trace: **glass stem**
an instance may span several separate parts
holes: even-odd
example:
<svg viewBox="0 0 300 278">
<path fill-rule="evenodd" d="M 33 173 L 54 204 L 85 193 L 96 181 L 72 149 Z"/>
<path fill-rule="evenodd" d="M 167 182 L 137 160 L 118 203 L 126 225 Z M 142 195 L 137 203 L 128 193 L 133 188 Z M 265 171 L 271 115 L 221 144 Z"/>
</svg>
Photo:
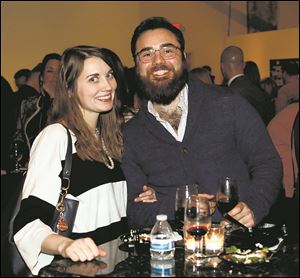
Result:
<svg viewBox="0 0 300 278">
<path fill-rule="evenodd" d="M 201 242 L 201 237 L 195 237 L 195 256 L 197 257 L 201 257 L 202 253 Z"/>
</svg>

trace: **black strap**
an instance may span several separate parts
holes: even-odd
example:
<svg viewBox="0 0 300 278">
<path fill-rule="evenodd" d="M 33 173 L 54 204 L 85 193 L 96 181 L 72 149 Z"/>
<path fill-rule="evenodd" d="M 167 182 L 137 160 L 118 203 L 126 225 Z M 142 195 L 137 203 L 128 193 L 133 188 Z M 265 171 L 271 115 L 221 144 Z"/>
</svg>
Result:
<svg viewBox="0 0 300 278">
<path fill-rule="evenodd" d="M 299 111 L 298 111 L 294 120 L 291 136 L 291 144 L 292 162 L 292 166 L 294 182 L 294 191 L 296 190 L 296 186 L 298 177 L 296 177 L 295 170 L 294 159 L 293 155 L 295 154 L 297 164 L 297 168 L 299 168 Z"/>
<path fill-rule="evenodd" d="M 63 125 L 65 128 L 67 132 L 68 138 L 67 152 L 66 153 L 65 161 L 62 178 L 63 180 L 67 180 L 69 181 L 71 173 L 72 161 L 72 141 L 70 133 L 68 129 L 68 128 Z M 62 184 L 63 186 L 63 183 Z"/>
<path fill-rule="evenodd" d="M 297 165 L 299 165 L 299 111 L 298 111 L 296 116 L 295 119 L 293 126 L 293 137 L 295 150 L 295 154 L 297 162 Z"/>
</svg>

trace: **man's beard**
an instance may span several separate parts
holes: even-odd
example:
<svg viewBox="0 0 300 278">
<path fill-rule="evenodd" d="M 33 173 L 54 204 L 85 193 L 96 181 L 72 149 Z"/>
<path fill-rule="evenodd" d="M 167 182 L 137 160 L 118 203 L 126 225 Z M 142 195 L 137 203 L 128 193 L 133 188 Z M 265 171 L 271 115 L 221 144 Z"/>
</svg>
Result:
<svg viewBox="0 0 300 278">
<path fill-rule="evenodd" d="M 137 84 L 139 88 L 140 92 L 145 99 L 149 100 L 154 103 L 166 105 L 170 104 L 177 96 L 187 82 L 188 78 L 188 72 L 184 64 L 179 71 L 175 72 L 171 79 L 163 79 L 163 77 L 161 81 L 154 81 L 147 77 L 140 76 L 137 69 Z M 170 70 L 169 66 L 163 65 L 158 65 L 151 68 L 150 71 L 147 75 L 148 75 L 156 71 L 163 70 Z"/>
</svg>

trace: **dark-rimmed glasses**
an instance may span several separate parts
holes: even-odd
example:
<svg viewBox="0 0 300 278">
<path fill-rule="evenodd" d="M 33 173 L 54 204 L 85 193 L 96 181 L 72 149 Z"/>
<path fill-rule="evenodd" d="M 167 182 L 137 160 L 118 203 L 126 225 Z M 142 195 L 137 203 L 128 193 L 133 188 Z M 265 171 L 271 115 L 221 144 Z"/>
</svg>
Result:
<svg viewBox="0 0 300 278">
<path fill-rule="evenodd" d="M 134 55 L 137 56 L 142 63 L 147 63 L 152 61 L 153 57 L 154 57 L 156 52 L 159 51 L 162 58 L 166 60 L 173 59 L 176 55 L 177 50 L 181 50 L 180 48 L 175 46 L 171 44 L 167 45 L 165 45 L 156 50 L 152 48 L 147 48 L 143 49 L 139 52 Z"/>
</svg>

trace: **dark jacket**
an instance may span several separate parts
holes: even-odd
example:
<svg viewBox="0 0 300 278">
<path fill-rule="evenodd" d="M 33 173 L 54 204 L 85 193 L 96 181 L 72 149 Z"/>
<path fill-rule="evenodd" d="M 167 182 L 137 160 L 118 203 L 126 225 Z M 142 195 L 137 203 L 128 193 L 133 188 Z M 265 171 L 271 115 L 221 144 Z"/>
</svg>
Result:
<svg viewBox="0 0 300 278">
<path fill-rule="evenodd" d="M 190 77 L 188 84 L 188 116 L 185 134 L 182 142 L 178 142 L 146 109 L 142 109 L 137 115 L 126 124 L 124 132 L 124 140 L 125 148 L 122 166 L 128 183 L 128 201 L 127 216 L 131 227 L 139 227 L 151 225 L 155 222 L 155 215 L 162 213 L 167 214 L 169 219 L 174 219 L 175 205 L 175 192 L 177 186 L 194 183 L 199 184 L 202 192 L 216 194 L 218 178 L 228 176 L 236 178 L 239 186 L 240 201 L 243 201 L 254 211 L 256 224 L 267 214 L 270 206 L 275 200 L 280 187 L 282 175 L 281 161 L 276 151 L 261 119 L 251 106 L 242 98 L 228 89 L 214 86 L 210 86 Z M 134 199 L 142 190 L 143 184 L 149 184 L 156 190 L 157 202 L 153 203 L 134 203 Z M 222 218 L 217 210 L 213 216 L 213 220 L 218 221 Z"/>
<path fill-rule="evenodd" d="M 10 167 L 10 146 L 13 134 L 15 123 L 16 116 L 15 113 L 15 104 L 13 92 L 9 83 L 5 78 L 1 76 L 1 168 L 8 171 Z"/>
<path fill-rule="evenodd" d="M 33 142 L 35 138 L 39 133 L 46 125 L 47 121 L 48 110 L 50 109 L 52 101 L 47 93 L 41 94 L 33 88 L 29 86 L 21 86 L 25 88 L 27 92 L 23 92 L 22 97 L 19 108 L 16 126 L 16 130 L 13 138 L 13 142 L 18 142 L 22 147 L 22 153 L 23 155 L 22 162 L 25 163 L 29 160 L 29 153 Z"/>
<path fill-rule="evenodd" d="M 234 91 L 238 93 L 248 101 L 255 109 L 261 117 L 266 126 L 274 116 L 274 105 L 272 104 L 271 97 L 263 90 L 258 87 L 254 84 L 245 76 L 241 76 L 235 79 L 234 79 L 232 83 L 230 84 L 230 88 Z"/>
</svg>

